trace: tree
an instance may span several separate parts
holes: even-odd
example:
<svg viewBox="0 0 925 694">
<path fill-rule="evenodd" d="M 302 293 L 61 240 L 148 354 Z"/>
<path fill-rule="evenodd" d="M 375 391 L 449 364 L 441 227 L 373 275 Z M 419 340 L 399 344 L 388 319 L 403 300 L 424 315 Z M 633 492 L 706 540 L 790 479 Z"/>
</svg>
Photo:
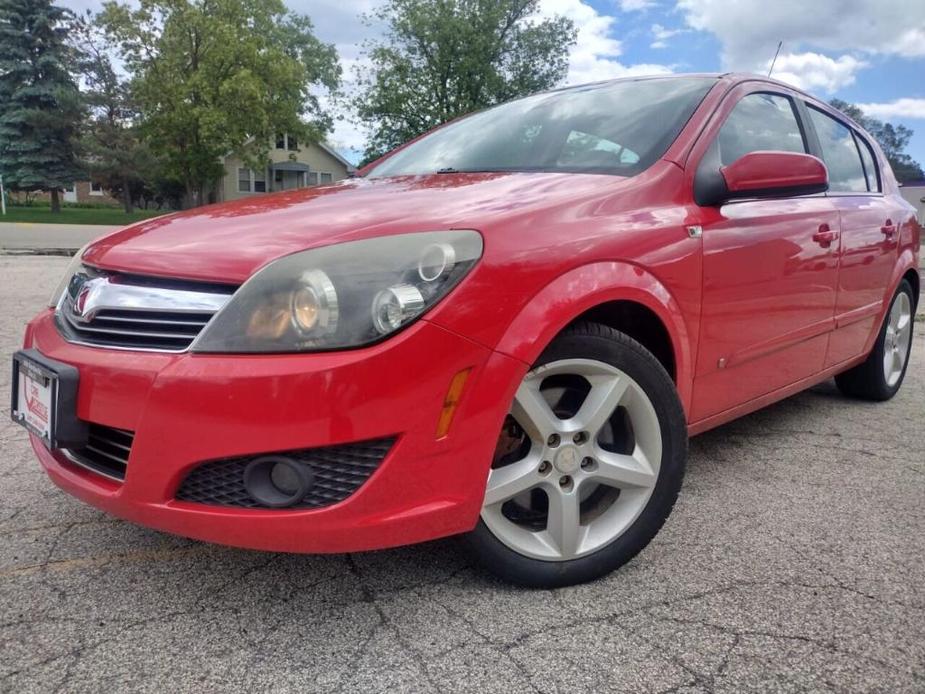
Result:
<svg viewBox="0 0 925 694">
<path fill-rule="evenodd" d="M 383 39 L 366 45 L 370 67 L 358 69 L 360 88 L 354 102 L 360 119 L 372 132 L 364 155 L 367 162 L 428 130 L 461 115 L 554 86 L 566 76 L 569 48 L 575 43 L 576 33 L 573 22 L 563 17 L 538 19 L 539 0 L 388 0 L 369 19 L 383 22 L 389 27 Z"/>
<path fill-rule="evenodd" d="M 925 173 L 920 164 L 904 151 L 915 132 L 904 125 L 895 126 L 865 115 L 860 107 L 838 99 L 833 99 L 830 104 L 853 119 L 877 140 L 888 160 L 898 181 L 903 182 L 925 178 Z"/>
<path fill-rule="evenodd" d="M 86 116 L 82 141 L 87 167 L 93 179 L 98 182 L 115 197 L 121 198 L 126 213 L 131 213 L 139 192 L 145 188 L 145 178 L 151 175 L 156 163 L 152 154 L 139 137 L 138 113 L 131 98 L 129 86 L 114 67 L 106 37 L 89 12 L 75 22 L 72 38 L 78 57 L 78 64 L 84 87 L 82 95 Z"/>
<path fill-rule="evenodd" d="M 256 169 L 265 165 L 272 137 L 281 132 L 293 133 L 302 142 L 319 140 L 331 126 L 331 118 L 321 107 L 318 92 L 337 88 L 340 70 L 334 48 L 316 39 L 309 18 L 287 12 L 281 0 L 141 0 L 133 5 L 106 2 L 100 21 L 110 36 L 117 40 L 126 67 L 132 75 L 131 90 L 141 115 L 142 131 L 155 155 L 164 157 L 169 174 L 185 185 L 188 204 L 202 204 L 207 188 L 223 174 L 220 157 L 234 152 Z M 306 111 L 312 119 L 307 123 L 302 118 Z"/>
<path fill-rule="evenodd" d="M 27 191 L 46 190 L 51 193 L 51 211 L 60 212 L 60 190 L 73 184 L 82 174 L 77 158 L 75 139 L 81 114 L 77 88 L 70 76 L 71 56 L 67 43 L 69 13 L 48 0 L 0 0 L 0 169 L 6 186 L 13 190 Z"/>
</svg>

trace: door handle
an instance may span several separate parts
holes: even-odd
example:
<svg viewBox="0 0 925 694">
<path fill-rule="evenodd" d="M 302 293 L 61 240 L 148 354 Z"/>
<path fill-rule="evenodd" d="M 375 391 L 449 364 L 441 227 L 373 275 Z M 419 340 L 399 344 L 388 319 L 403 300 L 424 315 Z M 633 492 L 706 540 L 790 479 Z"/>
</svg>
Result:
<svg viewBox="0 0 925 694">
<path fill-rule="evenodd" d="M 893 223 L 889 218 L 884 225 L 880 227 L 881 231 L 887 239 L 891 239 L 896 232 L 896 227 Z"/>
<path fill-rule="evenodd" d="M 813 236 L 813 241 L 817 243 L 824 248 L 828 248 L 832 243 L 838 239 L 840 233 L 836 230 L 832 230 L 828 224 L 821 224 L 817 232 Z"/>
</svg>

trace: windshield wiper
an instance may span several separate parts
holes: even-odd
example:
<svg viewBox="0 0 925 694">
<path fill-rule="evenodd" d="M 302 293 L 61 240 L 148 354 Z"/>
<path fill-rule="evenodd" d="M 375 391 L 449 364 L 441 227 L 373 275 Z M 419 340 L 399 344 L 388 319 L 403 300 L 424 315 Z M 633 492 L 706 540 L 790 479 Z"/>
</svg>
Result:
<svg viewBox="0 0 925 694">
<path fill-rule="evenodd" d="M 462 173 L 459 170 L 452 167 L 447 167 L 438 169 L 434 172 L 437 174 L 451 174 Z"/>
</svg>

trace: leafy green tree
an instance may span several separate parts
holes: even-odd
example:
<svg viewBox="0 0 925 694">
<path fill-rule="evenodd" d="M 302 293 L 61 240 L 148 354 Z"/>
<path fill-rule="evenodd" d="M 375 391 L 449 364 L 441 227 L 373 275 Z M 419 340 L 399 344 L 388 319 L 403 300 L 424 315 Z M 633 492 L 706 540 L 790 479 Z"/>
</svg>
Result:
<svg viewBox="0 0 925 694">
<path fill-rule="evenodd" d="M 71 54 L 67 46 L 69 12 L 47 0 L 0 0 L 0 172 L 8 189 L 28 192 L 43 190 L 50 191 L 52 212 L 60 212 L 60 190 L 69 186 L 83 174 L 76 153 L 76 136 L 81 114 L 77 88 L 70 76 Z"/>
<path fill-rule="evenodd" d="M 884 152 L 898 181 L 902 182 L 925 178 L 925 172 L 920 164 L 904 151 L 915 132 L 909 128 L 902 125 L 895 126 L 865 115 L 862 109 L 857 106 L 838 99 L 833 99 L 830 104 L 850 117 L 865 129 L 877 140 Z"/>
<path fill-rule="evenodd" d="M 131 97 L 129 86 L 115 68 L 106 36 L 89 12 L 76 20 L 72 34 L 72 41 L 78 55 L 78 63 L 83 85 L 82 97 L 85 107 L 86 119 L 83 130 L 82 147 L 91 176 L 115 197 L 121 198 L 126 213 L 132 213 L 135 201 L 155 168 L 154 157 L 139 137 L 138 114 Z"/>
<path fill-rule="evenodd" d="M 430 129 L 466 113 L 552 87 L 566 77 L 569 49 L 577 39 L 573 22 L 566 18 L 538 19 L 539 0 L 388 0 L 368 19 L 385 23 L 388 29 L 383 39 L 366 45 L 370 66 L 358 69 L 360 87 L 354 103 L 360 119 L 371 132 L 364 159 L 371 160 Z"/>
<path fill-rule="evenodd" d="M 302 142 L 319 140 L 331 126 L 331 117 L 321 107 L 318 91 L 335 90 L 341 72 L 334 47 L 320 42 L 314 35 L 309 18 L 288 12 L 281 0 L 140 0 L 134 5 L 107 2 L 100 19 L 108 34 L 118 41 L 124 62 L 132 76 L 131 89 L 141 115 L 142 131 L 155 155 L 165 158 L 168 176 L 184 182 L 188 204 L 202 204 L 208 188 L 223 174 L 220 157 L 234 152 L 255 168 L 265 165 L 272 137 L 281 132 L 293 133 Z"/>
</svg>

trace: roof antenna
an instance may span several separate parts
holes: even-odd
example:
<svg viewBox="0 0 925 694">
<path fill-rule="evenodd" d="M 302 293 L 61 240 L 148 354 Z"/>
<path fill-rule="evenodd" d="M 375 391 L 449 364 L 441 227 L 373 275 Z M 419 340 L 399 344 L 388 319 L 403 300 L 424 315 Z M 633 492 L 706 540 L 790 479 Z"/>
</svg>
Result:
<svg viewBox="0 0 925 694">
<path fill-rule="evenodd" d="M 768 78 L 770 78 L 774 68 L 775 64 L 780 52 L 782 45 L 782 41 L 779 41 L 776 51 L 768 72 Z"/>
</svg>

